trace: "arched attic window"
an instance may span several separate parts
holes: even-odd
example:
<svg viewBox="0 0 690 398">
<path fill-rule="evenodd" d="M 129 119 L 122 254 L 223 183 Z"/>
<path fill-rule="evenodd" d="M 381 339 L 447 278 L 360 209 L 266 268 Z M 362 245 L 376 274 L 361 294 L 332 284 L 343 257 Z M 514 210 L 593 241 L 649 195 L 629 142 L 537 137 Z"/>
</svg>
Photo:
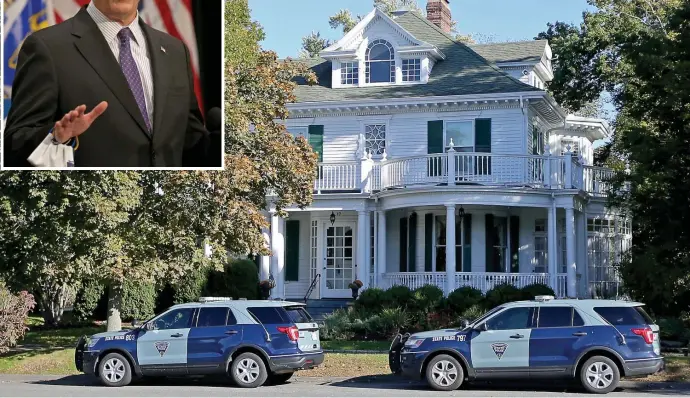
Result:
<svg viewBox="0 0 690 398">
<path fill-rule="evenodd" d="M 395 63 L 394 50 L 391 44 L 384 40 L 379 39 L 371 42 L 368 46 L 365 59 L 366 65 L 366 83 L 395 83 Z"/>
</svg>

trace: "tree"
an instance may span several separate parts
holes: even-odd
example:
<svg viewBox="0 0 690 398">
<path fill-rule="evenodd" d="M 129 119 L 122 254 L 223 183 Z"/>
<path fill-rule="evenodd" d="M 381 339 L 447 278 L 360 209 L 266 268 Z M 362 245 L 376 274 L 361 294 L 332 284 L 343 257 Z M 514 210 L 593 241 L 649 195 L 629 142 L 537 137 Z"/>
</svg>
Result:
<svg viewBox="0 0 690 398">
<path fill-rule="evenodd" d="M 318 57 L 321 51 L 331 45 L 331 41 L 327 39 L 321 37 L 320 32 L 312 32 L 311 34 L 302 38 L 302 49 L 300 53 L 300 58 L 314 58 Z"/>
<path fill-rule="evenodd" d="M 549 32 L 564 49 L 559 55 L 555 96 L 571 108 L 578 110 L 587 103 L 596 99 L 605 91 L 610 93 L 617 111 L 613 149 L 620 152 L 629 165 L 629 173 L 619 171 L 613 180 L 609 204 L 630 213 L 634 221 L 632 246 L 619 265 L 625 288 L 631 296 L 645 302 L 658 314 L 676 314 L 690 306 L 690 209 L 687 202 L 690 195 L 689 129 L 690 111 L 684 104 L 690 103 L 690 4 L 687 0 L 589 0 L 597 11 L 584 13 L 580 27 L 559 23 L 549 26 Z"/>
</svg>

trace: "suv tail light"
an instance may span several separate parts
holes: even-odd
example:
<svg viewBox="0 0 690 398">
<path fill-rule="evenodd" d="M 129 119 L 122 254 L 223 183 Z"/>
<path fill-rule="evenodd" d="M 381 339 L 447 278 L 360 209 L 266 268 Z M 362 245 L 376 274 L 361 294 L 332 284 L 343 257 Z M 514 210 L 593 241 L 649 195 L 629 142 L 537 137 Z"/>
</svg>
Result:
<svg viewBox="0 0 690 398">
<path fill-rule="evenodd" d="M 279 332 L 287 334 L 289 339 L 292 341 L 298 341 L 299 335 L 299 331 L 297 327 L 295 326 L 286 327 L 280 326 L 282 327 L 276 327 Z"/>
<path fill-rule="evenodd" d="M 636 328 L 632 329 L 632 332 L 637 335 L 642 336 L 647 344 L 652 344 L 654 339 L 654 334 L 651 328 L 647 327 L 648 328 Z"/>
</svg>

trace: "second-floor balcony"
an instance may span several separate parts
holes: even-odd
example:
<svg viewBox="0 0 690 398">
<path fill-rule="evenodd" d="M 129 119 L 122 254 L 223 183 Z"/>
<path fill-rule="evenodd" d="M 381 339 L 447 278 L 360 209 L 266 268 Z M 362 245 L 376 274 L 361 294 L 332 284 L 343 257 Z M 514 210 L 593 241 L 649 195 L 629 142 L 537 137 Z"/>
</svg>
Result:
<svg viewBox="0 0 690 398">
<path fill-rule="evenodd" d="M 426 186 L 471 185 L 501 187 L 523 187 L 539 189 L 573 189 L 585 191 L 595 196 L 604 196 L 609 188 L 613 170 L 600 167 L 582 165 L 581 160 L 568 153 L 562 156 L 540 155 L 511 155 L 484 153 L 456 152 L 452 150 L 446 153 L 423 155 L 394 159 L 372 160 L 370 156 L 360 161 L 336 163 L 320 163 L 318 174 L 314 189 L 317 194 L 354 192 L 369 193 L 387 190 Z"/>
</svg>

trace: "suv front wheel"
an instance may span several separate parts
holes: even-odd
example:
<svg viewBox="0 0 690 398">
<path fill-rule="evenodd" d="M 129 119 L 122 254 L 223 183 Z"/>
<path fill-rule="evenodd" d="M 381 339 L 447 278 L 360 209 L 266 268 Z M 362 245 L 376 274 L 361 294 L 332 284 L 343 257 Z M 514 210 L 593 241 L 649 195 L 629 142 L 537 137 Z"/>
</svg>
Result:
<svg viewBox="0 0 690 398">
<path fill-rule="evenodd" d="M 452 356 L 444 354 L 440 354 L 431 359 L 426 368 L 426 378 L 427 382 L 433 389 L 443 391 L 452 391 L 458 389 L 464 380 L 464 372 L 462 367 L 458 361 Z"/>
<path fill-rule="evenodd" d="M 101 360 L 99 366 L 99 377 L 103 385 L 110 387 L 121 387 L 130 384 L 132 377 L 132 373 L 130 365 L 127 359 L 122 355 L 118 353 L 110 353 Z"/>
<path fill-rule="evenodd" d="M 256 354 L 250 352 L 246 352 L 237 356 L 232 362 L 230 368 L 230 376 L 237 386 L 245 388 L 253 388 L 261 386 L 266 382 L 268 375 L 266 367 L 262 359 Z"/>
<path fill-rule="evenodd" d="M 585 362 L 580 369 L 580 380 L 584 388 L 591 393 L 606 394 L 616 389 L 620 380 L 620 372 L 614 361 L 609 358 L 602 356 L 594 356 Z"/>
</svg>

